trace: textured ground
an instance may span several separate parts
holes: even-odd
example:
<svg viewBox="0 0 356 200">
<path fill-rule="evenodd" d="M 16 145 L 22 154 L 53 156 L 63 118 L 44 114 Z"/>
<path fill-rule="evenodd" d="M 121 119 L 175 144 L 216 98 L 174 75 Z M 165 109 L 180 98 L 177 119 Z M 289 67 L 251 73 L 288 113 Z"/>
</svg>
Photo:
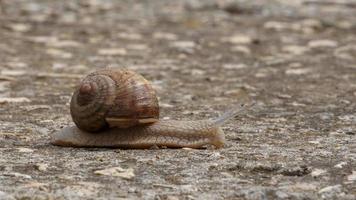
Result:
<svg viewBox="0 0 356 200">
<path fill-rule="evenodd" d="M 225 0 L 213 1 L 98 1 L 0 0 L 0 199 L 239 199 L 356 199 L 356 1 L 331 1 L 339 4 L 321 4 L 314 1 L 229 1 Z M 50 135 L 62 127 L 72 123 L 69 113 L 69 103 L 74 87 L 85 74 L 105 66 L 124 67 L 138 71 L 152 82 L 160 98 L 161 116 L 172 119 L 200 119 L 216 117 L 247 94 L 258 103 L 253 109 L 241 114 L 224 126 L 227 142 L 223 149 L 216 150 L 166 149 L 152 150 L 80 149 L 55 147 L 49 144 Z"/>
</svg>

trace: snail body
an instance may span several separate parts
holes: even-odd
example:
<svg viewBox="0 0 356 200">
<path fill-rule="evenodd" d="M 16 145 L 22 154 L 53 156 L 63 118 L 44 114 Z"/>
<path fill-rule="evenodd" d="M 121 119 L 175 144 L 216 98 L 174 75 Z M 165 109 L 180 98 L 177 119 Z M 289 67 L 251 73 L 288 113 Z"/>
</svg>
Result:
<svg viewBox="0 0 356 200">
<path fill-rule="evenodd" d="M 72 118 L 76 126 L 68 126 L 57 132 L 52 136 L 51 143 L 58 146 L 81 147 L 100 147 L 123 148 L 149 148 L 153 146 L 176 148 L 182 147 L 201 148 L 208 145 L 212 145 L 218 148 L 222 147 L 225 142 L 225 137 L 221 125 L 236 115 L 243 107 L 243 105 L 234 107 L 229 111 L 216 119 L 210 120 L 185 121 L 169 120 L 159 120 L 159 113 L 158 100 L 152 87 L 146 79 L 132 71 L 126 70 L 104 69 L 90 74 L 84 78 L 74 93 L 71 102 L 71 112 Z"/>
<path fill-rule="evenodd" d="M 153 146 L 162 147 L 177 148 L 181 147 L 198 148 L 204 147 L 206 145 L 212 145 L 218 148 L 222 147 L 225 141 L 224 134 L 220 127 L 215 127 L 212 122 L 207 120 L 197 121 L 186 121 L 162 120 L 147 126 L 138 126 L 124 129 L 116 128 L 105 130 L 96 135 L 89 132 L 83 131 L 74 126 L 67 127 L 56 133 L 52 141 L 55 145 L 74 147 L 99 147 L 122 148 L 126 148 L 145 149 Z"/>
</svg>

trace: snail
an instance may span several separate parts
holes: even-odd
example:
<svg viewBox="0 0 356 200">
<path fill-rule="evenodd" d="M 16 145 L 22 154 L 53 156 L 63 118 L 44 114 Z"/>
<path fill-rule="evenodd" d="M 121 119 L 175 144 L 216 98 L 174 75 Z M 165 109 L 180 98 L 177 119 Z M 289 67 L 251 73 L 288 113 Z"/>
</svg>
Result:
<svg viewBox="0 0 356 200">
<path fill-rule="evenodd" d="M 99 147 L 122 148 L 133 148 L 142 149 L 149 148 L 153 146 L 175 148 L 189 147 L 190 148 L 202 148 L 208 145 L 212 145 L 219 149 L 225 144 L 225 137 L 221 125 L 233 117 L 244 108 L 243 104 L 236 106 L 216 119 L 192 121 L 164 120 L 159 119 L 159 108 L 156 93 L 148 81 L 142 76 L 132 71 L 125 69 L 103 69 L 92 73 L 86 76 L 81 82 L 73 94 L 70 105 L 70 110 L 72 118 L 76 126 L 68 126 L 53 134 L 51 141 L 53 145 L 73 147 Z"/>
</svg>

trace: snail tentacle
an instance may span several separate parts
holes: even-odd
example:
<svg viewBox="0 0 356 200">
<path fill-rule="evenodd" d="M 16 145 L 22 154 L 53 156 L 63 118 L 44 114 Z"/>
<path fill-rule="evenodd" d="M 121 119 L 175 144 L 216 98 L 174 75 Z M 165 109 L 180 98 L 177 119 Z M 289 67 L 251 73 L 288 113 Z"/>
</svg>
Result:
<svg viewBox="0 0 356 200">
<path fill-rule="evenodd" d="M 223 125 L 225 123 L 229 120 L 233 118 L 238 114 L 242 112 L 248 108 L 249 108 L 255 105 L 255 103 L 253 102 L 248 104 L 246 103 L 242 103 L 234 106 L 229 110 L 217 118 L 215 119 L 213 119 L 214 124 L 217 126 Z"/>
</svg>

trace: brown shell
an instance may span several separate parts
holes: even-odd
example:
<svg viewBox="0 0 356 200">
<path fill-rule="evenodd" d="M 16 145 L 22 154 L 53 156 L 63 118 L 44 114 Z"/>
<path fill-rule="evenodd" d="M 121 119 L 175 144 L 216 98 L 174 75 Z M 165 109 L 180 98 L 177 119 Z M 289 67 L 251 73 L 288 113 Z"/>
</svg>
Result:
<svg viewBox="0 0 356 200">
<path fill-rule="evenodd" d="M 142 76 L 132 71 L 124 69 L 104 69 L 92 73 L 85 77 L 77 88 L 73 95 L 71 100 L 70 109 L 73 120 L 77 127 L 85 131 L 96 132 L 109 127 L 114 127 L 125 128 L 139 125 L 152 123 L 158 121 L 159 117 L 159 109 L 158 100 L 155 92 L 149 82 Z"/>
</svg>

